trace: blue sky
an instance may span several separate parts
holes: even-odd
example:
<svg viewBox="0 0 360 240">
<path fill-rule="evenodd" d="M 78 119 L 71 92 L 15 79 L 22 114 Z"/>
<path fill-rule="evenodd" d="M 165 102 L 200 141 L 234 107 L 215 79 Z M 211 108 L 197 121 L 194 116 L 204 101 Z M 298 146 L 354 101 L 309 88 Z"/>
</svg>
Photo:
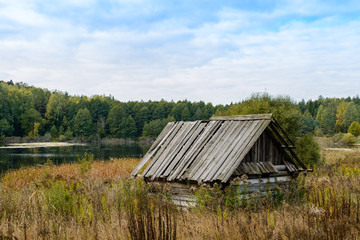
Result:
<svg viewBox="0 0 360 240">
<path fill-rule="evenodd" d="M 354 96 L 360 92 L 360 1 L 286 1 L 212 1 L 114 0 L 105 1 L 87 0 L 74 0 L 52 1 L 28 0 L 6 1 L 0 0 L 0 79 L 26 83 L 52 90 L 56 89 L 79 95 L 90 95 L 100 94 L 111 95 L 120 101 L 139 100 L 184 100 L 213 102 L 214 104 L 236 102 L 248 97 L 251 93 L 266 91 L 273 95 L 288 94 L 296 100 L 316 98 L 320 95 L 331 97 L 341 97 Z"/>
</svg>

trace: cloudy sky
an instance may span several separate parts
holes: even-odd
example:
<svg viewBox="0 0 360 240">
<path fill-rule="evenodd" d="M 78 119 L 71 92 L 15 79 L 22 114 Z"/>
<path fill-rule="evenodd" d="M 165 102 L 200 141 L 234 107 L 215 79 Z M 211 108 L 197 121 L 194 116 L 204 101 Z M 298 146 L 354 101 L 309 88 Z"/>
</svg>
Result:
<svg viewBox="0 0 360 240">
<path fill-rule="evenodd" d="M 54 1 L 32 0 L 0 0 L 0 80 L 20 82 L 53 90 L 67 91 L 71 94 L 91 96 L 97 94 L 111 95 L 120 101 L 139 100 L 188 100 L 227 104 L 249 97 L 251 93 L 265 91 L 273 95 L 286 94 L 297 100 L 315 98 L 321 95 L 328 97 L 339 97 L 354 96 L 360 92 L 360 1 L 332 0 L 284 0 L 280 1 L 234 0 L 221 1 L 211 0 L 184 0 L 180 1 L 162 0 L 68 0 Z"/>
</svg>

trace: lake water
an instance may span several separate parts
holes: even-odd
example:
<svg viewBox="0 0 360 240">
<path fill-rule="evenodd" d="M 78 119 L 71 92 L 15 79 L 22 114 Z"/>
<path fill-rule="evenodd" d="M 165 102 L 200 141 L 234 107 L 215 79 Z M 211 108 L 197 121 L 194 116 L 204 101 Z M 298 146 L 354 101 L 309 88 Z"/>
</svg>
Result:
<svg viewBox="0 0 360 240">
<path fill-rule="evenodd" d="M 82 155 L 86 152 L 89 154 L 93 154 L 96 160 L 108 160 L 111 158 L 134 157 L 138 158 L 142 156 L 146 153 L 150 146 L 142 146 L 144 145 L 134 144 L 128 144 L 124 145 L 116 144 L 87 144 L 75 145 L 55 146 L 37 145 L 28 145 L 10 146 L 0 147 L 0 172 L 4 172 L 9 169 L 14 169 L 25 166 L 43 165 L 49 158 L 53 163 L 58 164 L 77 161 L 78 157 Z"/>
</svg>

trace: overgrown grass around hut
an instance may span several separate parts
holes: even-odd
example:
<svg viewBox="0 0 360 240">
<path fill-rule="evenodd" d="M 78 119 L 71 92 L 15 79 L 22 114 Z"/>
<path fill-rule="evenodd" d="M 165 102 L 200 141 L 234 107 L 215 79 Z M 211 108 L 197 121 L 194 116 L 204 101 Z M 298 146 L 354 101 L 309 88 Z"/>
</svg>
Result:
<svg viewBox="0 0 360 240">
<path fill-rule="evenodd" d="M 299 179 L 296 185 L 286 191 L 281 191 L 276 194 L 272 192 L 262 198 L 257 198 L 256 193 L 238 201 L 235 194 L 229 190 L 224 194 L 215 189 L 204 189 L 196 194 L 209 201 L 204 205 L 186 210 L 176 208 L 169 200 L 168 188 L 161 189 L 157 184 L 149 185 L 138 179 L 129 179 L 130 172 L 138 163 L 139 159 L 113 159 L 107 162 L 93 161 L 86 158 L 78 163 L 55 166 L 49 162 L 43 167 L 31 167 L 8 172 L 1 177 L 0 190 L 0 239 L 64 239 L 201 239 L 360 239 L 360 154 L 360 150 L 342 151 L 322 150 L 323 163 L 315 168 L 315 172 Z"/>
</svg>

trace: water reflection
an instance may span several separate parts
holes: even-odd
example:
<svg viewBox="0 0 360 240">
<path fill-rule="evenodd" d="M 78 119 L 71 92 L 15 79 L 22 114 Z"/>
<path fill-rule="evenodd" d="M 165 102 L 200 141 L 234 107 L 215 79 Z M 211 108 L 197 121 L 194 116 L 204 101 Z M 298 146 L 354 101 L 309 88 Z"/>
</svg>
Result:
<svg viewBox="0 0 360 240">
<path fill-rule="evenodd" d="M 45 147 L 23 148 L 0 148 L 0 172 L 3 172 L 9 169 L 13 169 L 25 166 L 29 166 L 43 164 L 49 159 L 56 164 L 58 164 L 77 161 L 78 156 L 82 155 L 86 152 L 94 155 L 95 159 L 100 160 L 108 160 L 111 158 L 140 157 L 145 154 L 149 147 L 137 144 L 129 144 L 125 145 L 113 144 L 91 144 L 87 145 L 62 146 L 58 147 Z"/>
</svg>

